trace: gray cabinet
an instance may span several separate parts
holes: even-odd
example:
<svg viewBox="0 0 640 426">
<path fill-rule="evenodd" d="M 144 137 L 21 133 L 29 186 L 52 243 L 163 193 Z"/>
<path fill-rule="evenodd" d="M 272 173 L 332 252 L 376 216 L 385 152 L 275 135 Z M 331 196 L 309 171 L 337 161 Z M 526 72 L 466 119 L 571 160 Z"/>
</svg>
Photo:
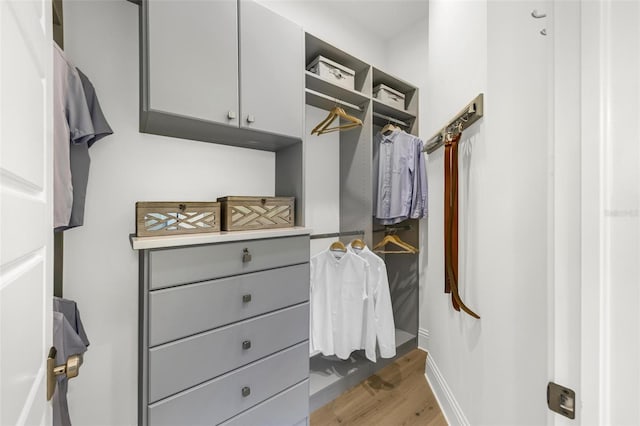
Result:
<svg viewBox="0 0 640 426">
<path fill-rule="evenodd" d="M 303 32 L 300 27 L 251 0 L 181 1 L 142 0 L 140 10 L 141 88 L 140 131 L 149 133 L 273 151 L 301 142 L 303 121 L 303 84 L 300 70 L 303 65 Z"/>
<path fill-rule="evenodd" d="M 177 247 L 166 247 L 156 238 L 157 246 L 140 250 L 139 335 L 139 424 L 143 426 L 169 424 L 218 424 L 223 422 L 259 418 L 262 424 L 294 425 L 305 421 L 308 415 L 309 339 L 309 236 L 294 229 L 283 229 L 277 236 L 263 237 L 258 230 L 241 240 L 228 241 L 226 233 L 204 245 L 195 235 L 192 245 L 187 237 Z M 248 265 L 236 262 L 237 253 L 247 247 L 254 255 Z M 158 287 L 153 286 L 160 276 L 162 285 Z"/>
<path fill-rule="evenodd" d="M 230 125 L 238 125 L 238 28 L 236 0 L 198 1 L 152 1 L 147 2 L 148 14 L 148 49 L 149 65 L 148 76 L 150 109 Z"/>
<path fill-rule="evenodd" d="M 303 47 L 303 33 L 302 28 L 252 1 L 241 0 L 239 4 L 240 16 L 240 66 L 241 100 L 240 104 L 242 112 L 241 125 L 250 128 L 280 134 L 301 136 L 303 124 L 303 75 L 300 70 L 304 69 Z"/>
</svg>

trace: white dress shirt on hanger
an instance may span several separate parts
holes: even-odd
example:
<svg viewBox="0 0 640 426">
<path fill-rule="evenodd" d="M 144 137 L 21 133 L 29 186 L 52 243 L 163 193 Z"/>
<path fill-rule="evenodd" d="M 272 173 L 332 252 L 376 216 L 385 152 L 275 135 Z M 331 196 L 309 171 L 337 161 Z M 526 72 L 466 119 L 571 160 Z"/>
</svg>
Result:
<svg viewBox="0 0 640 426">
<path fill-rule="evenodd" d="M 369 265 L 369 286 L 368 293 L 372 299 L 375 319 L 375 331 L 381 358 L 393 358 L 396 354 L 395 327 L 387 273 L 386 266 L 383 260 L 366 246 L 361 250 L 353 248 L 350 244 L 347 249 L 366 261 Z"/>
<path fill-rule="evenodd" d="M 311 317 L 310 325 L 311 329 L 310 338 L 311 352 L 320 351 L 325 355 L 335 355 L 342 359 L 347 359 L 354 350 L 365 349 L 365 355 L 371 362 L 376 362 L 374 316 L 373 299 L 368 295 L 369 279 L 369 264 L 351 251 L 335 253 L 328 249 L 310 259 Z"/>
</svg>

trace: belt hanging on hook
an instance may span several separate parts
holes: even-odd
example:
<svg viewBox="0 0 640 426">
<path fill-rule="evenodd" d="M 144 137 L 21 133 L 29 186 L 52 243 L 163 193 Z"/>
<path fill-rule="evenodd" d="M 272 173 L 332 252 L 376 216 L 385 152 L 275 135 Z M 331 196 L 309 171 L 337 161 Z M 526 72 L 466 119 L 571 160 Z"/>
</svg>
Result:
<svg viewBox="0 0 640 426">
<path fill-rule="evenodd" d="M 447 130 L 443 136 L 445 148 L 444 157 L 445 190 L 444 197 L 444 230 L 445 262 L 445 293 L 451 293 L 453 308 L 457 311 L 461 310 L 473 317 L 478 319 L 481 317 L 466 306 L 460 298 L 458 284 L 458 144 L 460 140 L 463 127 L 463 121 L 459 121 L 451 126 L 451 130 Z"/>
</svg>

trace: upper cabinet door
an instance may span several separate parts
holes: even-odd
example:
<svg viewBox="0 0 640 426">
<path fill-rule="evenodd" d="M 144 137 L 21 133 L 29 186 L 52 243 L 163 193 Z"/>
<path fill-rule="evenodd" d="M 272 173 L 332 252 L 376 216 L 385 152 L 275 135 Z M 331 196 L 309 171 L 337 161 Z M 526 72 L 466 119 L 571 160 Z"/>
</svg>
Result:
<svg viewBox="0 0 640 426">
<path fill-rule="evenodd" d="M 240 103 L 242 114 L 240 118 L 240 126 L 272 133 L 298 137 L 302 137 L 304 102 L 304 41 L 302 28 L 253 1 L 240 0 Z"/>
<path fill-rule="evenodd" d="M 149 0 L 148 4 L 149 84 L 149 108 L 178 115 L 237 126 L 239 114 L 238 95 L 238 25 L 236 0 L 219 0 L 213 1 L 189 0 L 175 1 Z M 265 32 L 258 30 L 261 35 Z"/>
</svg>

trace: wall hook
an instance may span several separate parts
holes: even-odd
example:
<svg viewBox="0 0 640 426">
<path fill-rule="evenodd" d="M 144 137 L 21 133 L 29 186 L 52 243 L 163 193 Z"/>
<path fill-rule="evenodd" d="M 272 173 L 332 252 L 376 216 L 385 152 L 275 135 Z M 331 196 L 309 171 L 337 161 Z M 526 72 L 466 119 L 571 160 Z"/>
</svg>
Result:
<svg viewBox="0 0 640 426">
<path fill-rule="evenodd" d="M 538 19 L 545 18 L 547 15 L 545 13 L 541 13 L 536 10 L 538 9 L 535 9 L 531 12 L 531 16 L 536 19 Z"/>
<path fill-rule="evenodd" d="M 547 36 L 547 32 L 546 28 L 543 28 L 540 32 L 541 35 L 546 36 Z"/>
</svg>

